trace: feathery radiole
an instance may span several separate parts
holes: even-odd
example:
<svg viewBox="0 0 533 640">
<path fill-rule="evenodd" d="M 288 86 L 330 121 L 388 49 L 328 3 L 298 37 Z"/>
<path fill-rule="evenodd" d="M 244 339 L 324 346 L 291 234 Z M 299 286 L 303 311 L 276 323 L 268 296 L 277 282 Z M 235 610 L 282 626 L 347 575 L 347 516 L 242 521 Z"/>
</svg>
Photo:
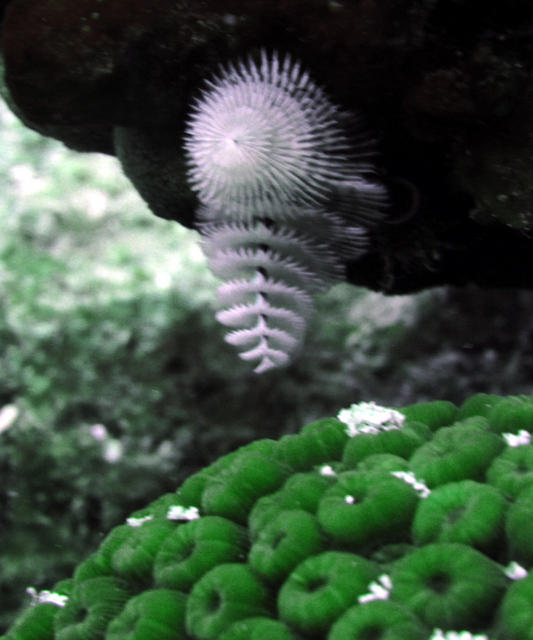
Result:
<svg viewBox="0 0 533 640">
<path fill-rule="evenodd" d="M 218 288 L 219 301 L 223 309 L 217 313 L 218 321 L 234 329 L 225 336 L 227 341 L 241 349 L 240 358 L 259 362 L 254 370 L 258 373 L 286 364 L 301 345 L 312 309 L 312 295 L 344 277 L 344 260 L 357 258 L 368 249 L 367 230 L 384 219 L 387 200 L 385 188 L 372 178 L 374 148 L 371 137 L 361 131 L 350 137 L 347 126 L 349 117 L 335 106 L 304 69 L 287 54 L 282 60 L 276 52 L 269 57 L 263 50 L 258 64 L 252 58 L 229 65 L 207 82 L 188 119 L 185 146 L 189 169 L 189 181 L 201 204 L 197 217 L 205 252 L 213 273 L 226 282 Z"/>
</svg>

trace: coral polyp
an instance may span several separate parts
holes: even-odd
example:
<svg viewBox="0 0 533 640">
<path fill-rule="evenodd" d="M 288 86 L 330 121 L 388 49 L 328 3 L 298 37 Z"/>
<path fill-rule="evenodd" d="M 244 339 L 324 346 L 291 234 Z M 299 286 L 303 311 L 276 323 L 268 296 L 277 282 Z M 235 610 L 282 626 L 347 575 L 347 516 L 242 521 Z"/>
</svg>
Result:
<svg viewBox="0 0 533 640">
<path fill-rule="evenodd" d="M 286 364 L 301 345 L 312 308 L 310 302 L 312 295 L 344 277 L 344 261 L 357 258 L 366 252 L 368 245 L 368 230 L 384 219 L 387 199 L 384 187 L 373 179 L 373 141 L 352 118 L 338 108 L 303 68 L 288 55 L 282 59 L 275 53 L 269 56 L 263 51 L 258 64 L 252 58 L 229 65 L 208 82 L 194 106 L 187 126 L 185 147 L 187 155 L 190 185 L 201 203 L 196 224 L 204 239 L 203 245 L 213 272 L 226 282 L 220 293 L 221 304 L 229 308 L 216 316 L 222 324 L 238 328 L 227 335 L 227 341 L 242 349 L 241 358 L 258 361 L 256 373 Z"/>
<path fill-rule="evenodd" d="M 514 471 L 523 478 L 522 484 L 504 482 L 493 470 L 506 469 L 510 450 L 523 450 L 522 459 L 529 459 L 533 445 L 524 439 L 516 447 L 510 435 L 533 432 L 533 397 L 491 398 L 490 407 L 480 394 L 458 408 L 448 402 L 426 402 L 396 410 L 362 403 L 277 440 L 260 439 L 224 456 L 186 480 L 176 492 L 163 495 L 110 532 L 96 551 L 77 567 L 72 577 L 39 594 L 31 588 L 32 602 L 3 640 L 316 640 L 533 640 L 533 484 L 529 468 Z M 474 444 L 483 445 L 496 439 L 502 446 L 466 446 L 459 434 L 467 435 Z M 434 473 L 434 447 L 448 461 Z M 407 448 L 390 436 L 410 432 Z M 521 412 L 504 417 L 503 407 L 518 404 Z M 424 469 L 432 474 L 429 488 L 417 474 Z M 365 455 L 345 454 L 359 444 Z"/>
</svg>

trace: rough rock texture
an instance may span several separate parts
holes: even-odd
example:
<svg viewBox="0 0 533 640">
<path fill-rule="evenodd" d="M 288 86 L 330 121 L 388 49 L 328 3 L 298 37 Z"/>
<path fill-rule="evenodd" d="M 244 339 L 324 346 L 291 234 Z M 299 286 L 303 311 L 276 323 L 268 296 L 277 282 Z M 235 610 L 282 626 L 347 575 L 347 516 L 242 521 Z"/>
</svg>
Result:
<svg viewBox="0 0 533 640">
<path fill-rule="evenodd" d="M 156 214 L 192 226 L 196 202 L 185 181 L 181 139 L 187 110 L 201 83 L 222 62 L 265 47 L 289 52 L 301 60 L 337 104 L 362 114 L 369 128 L 379 134 L 382 174 L 392 187 L 393 210 L 400 220 L 417 200 L 416 214 L 395 225 L 385 225 L 375 235 L 370 255 L 347 266 L 348 278 L 351 282 L 391 293 L 414 291 L 433 285 L 475 283 L 484 286 L 533 286 L 533 251 L 529 236 L 533 227 L 533 118 L 532 59 L 533 5 L 530 0 L 483 2 L 479 0 L 367 0 L 358 3 L 339 0 L 211 0 L 195 1 L 159 0 L 156 4 L 140 0 L 13 0 L 0 2 L 1 48 L 4 64 L 6 102 L 27 125 L 78 150 L 117 154 L 131 180 Z"/>
</svg>

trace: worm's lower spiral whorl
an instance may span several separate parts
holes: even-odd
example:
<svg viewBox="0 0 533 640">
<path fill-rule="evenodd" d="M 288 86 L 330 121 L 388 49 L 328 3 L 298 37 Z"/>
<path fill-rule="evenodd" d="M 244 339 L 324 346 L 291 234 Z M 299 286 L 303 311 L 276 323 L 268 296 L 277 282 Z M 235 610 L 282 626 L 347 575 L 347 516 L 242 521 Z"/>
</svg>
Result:
<svg viewBox="0 0 533 640">
<path fill-rule="evenodd" d="M 206 222 L 200 228 L 204 235 L 203 246 L 213 272 L 226 282 L 218 288 L 218 299 L 224 310 L 217 312 L 217 319 L 223 324 L 235 329 L 225 339 L 242 350 L 241 357 L 247 360 L 260 360 L 255 372 L 259 373 L 273 367 L 284 365 L 289 361 L 289 355 L 295 352 L 301 343 L 312 308 L 311 295 L 341 276 L 340 267 L 327 245 L 319 245 L 314 238 L 308 237 L 290 228 L 269 224 L 259 219 L 250 222 L 222 223 Z"/>
<path fill-rule="evenodd" d="M 211 80 L 195 105 L 187 126 L 186 145 L 190 184 L 202 204 L 198 216 L 198 228 L 204 237 L 204 249 L 214 274 L 228 282 L 219 288 L 219 300 L 225 308 L 216 315 L 220 322 L 235 329 L 227 337 L 227 341 L 242 349 L 241 358 L 257 361 L 256 373 L 285 364 L 301 343 L 311 311 L 311 296 L 336 280 L 343 280 L 343 260 L 356 258 L 367 250 L 367 229 L 383 220 L 386 203 L 385 188 L 370 179 L 373 145 L 367 136 L 358 133 L 355 140 L 350 139 L 345 127 L 346 118 L 302 68 L 287 55 L 282 62 L 276 54 L 269 57 L 263 52 L 258 66 L 252 59 L 229 66 Z"/>
</svg>

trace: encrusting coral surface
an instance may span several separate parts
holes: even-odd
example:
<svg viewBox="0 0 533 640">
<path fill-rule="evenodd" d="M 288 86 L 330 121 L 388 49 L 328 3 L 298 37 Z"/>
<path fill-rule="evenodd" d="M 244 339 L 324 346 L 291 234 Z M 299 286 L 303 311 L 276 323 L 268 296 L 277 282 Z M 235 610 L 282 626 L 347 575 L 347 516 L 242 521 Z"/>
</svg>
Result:
<svg viewBox="0 0 533 640">
<path fill-rule="evenodd" d="M 165 494 L 111 531 L 97 550 L 77 567 L 72 577 L 39 594 L 31 587 L 32 602 L 2 640 L 301 640 L 308 639 L 352 640 L 533 640 L 533 444 L 533 397 L 503 397 L 478 394 L 457 407 L 446 401 L 426 402 L 395 410 L 364 402 L 341 411 L 337 417 L 308 424 L 299 434 L 255 441 L 223 457 L 186 480 L 175 493 Z"/>
</svg>

